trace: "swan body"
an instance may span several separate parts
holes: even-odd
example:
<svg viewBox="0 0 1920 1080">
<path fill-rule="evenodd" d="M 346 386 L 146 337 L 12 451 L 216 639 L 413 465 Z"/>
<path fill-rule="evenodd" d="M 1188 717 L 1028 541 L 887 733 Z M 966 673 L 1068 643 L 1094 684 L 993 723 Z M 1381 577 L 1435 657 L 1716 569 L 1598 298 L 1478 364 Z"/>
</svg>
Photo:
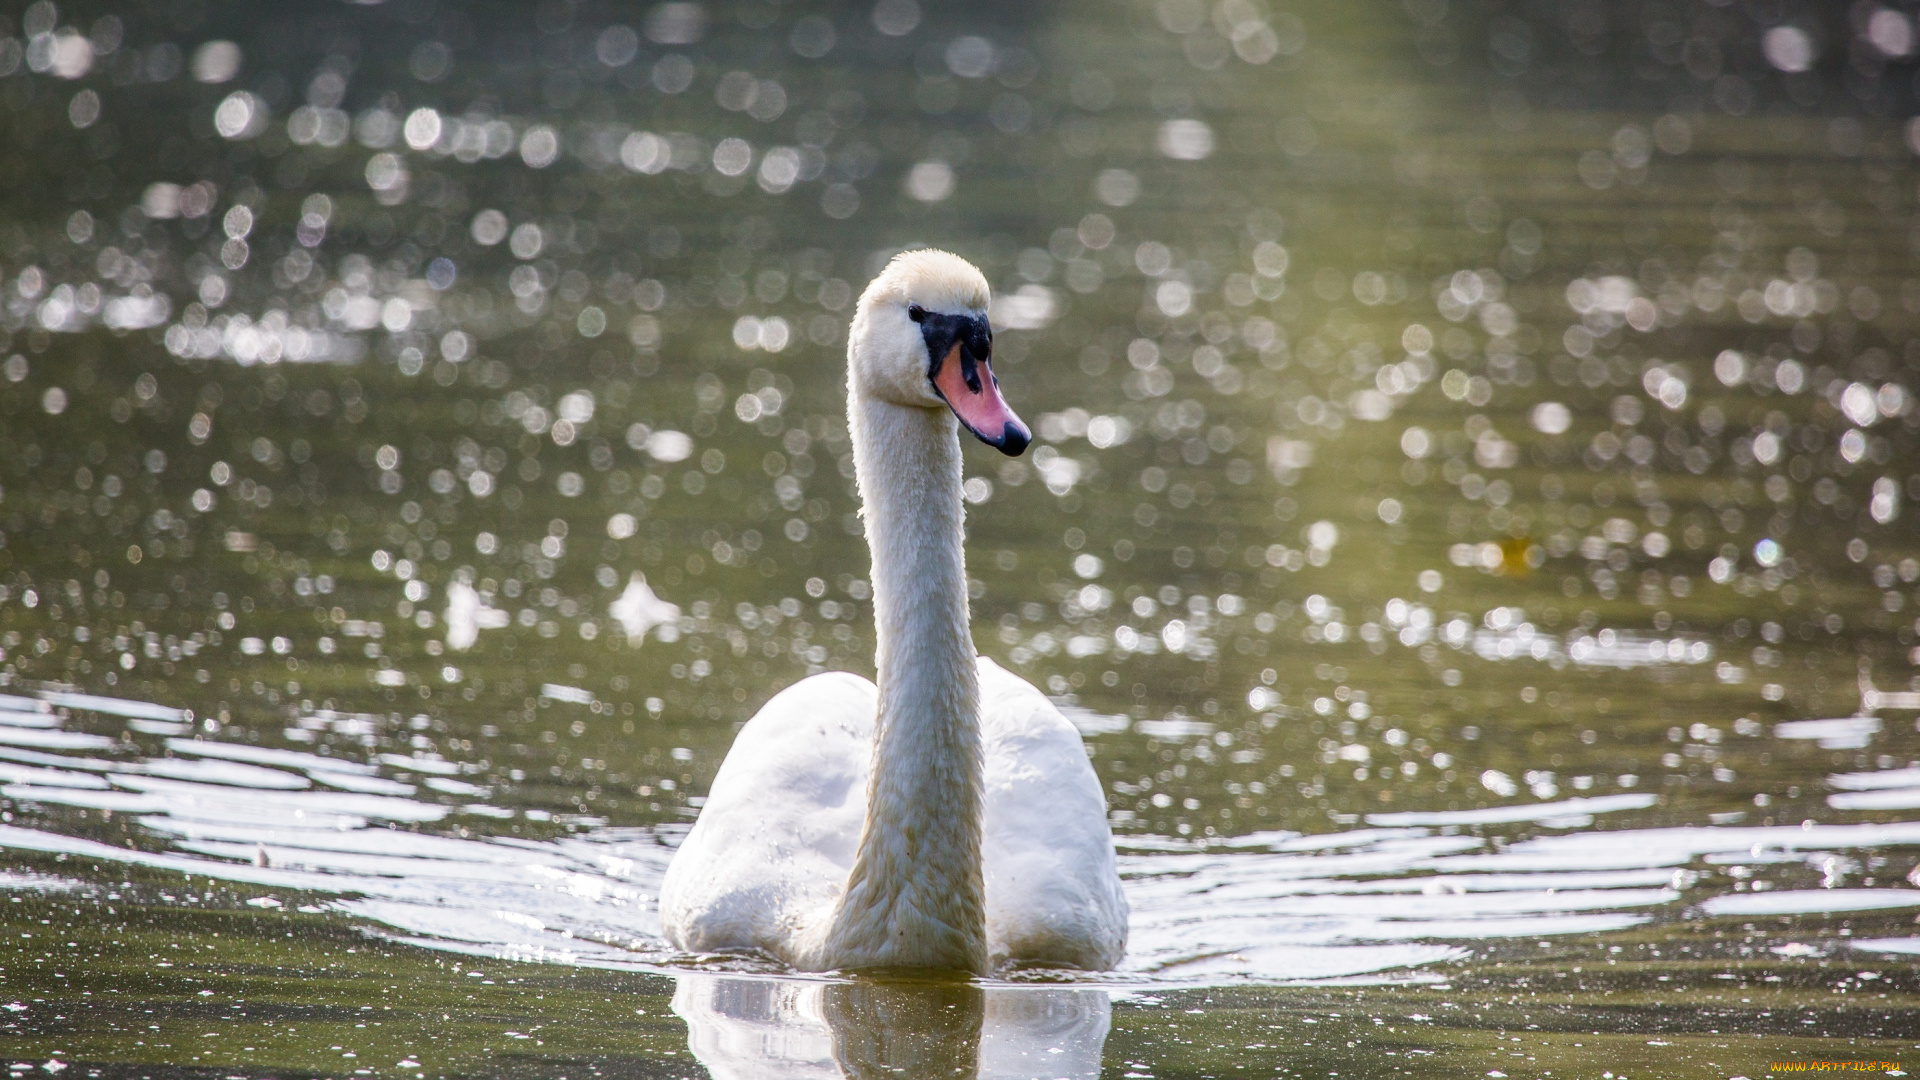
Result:
<svg viewBox="0 0 1920 1080">
<path fill-rule="evenodd" d="M 763 951 L 796 968 L 840 967 L 815 954 L 826 916 L 844 891 L 866 817 L 878 693 L 874 684 L 856 674 L 832 672 L 809 677 L 777 694 L 741 731 L 716 777 L 700 818 L 674 857 L 661 897 L 662 919 L 677 946 L 692 952 Z M 977 662 L 983 702 L 985 928 L 990 969 L 1021 962 L 1101 970 L 1115 966 L 1124 948 L 1127 905 L 1119 889 L 1103 791 L 1087 762 L 1079 733 L 1035 687 L 983 657 Z"/>
<path fill-rule="evenodd" d="M 877 684 L 844 672 L 812 676 L 777 694 L 738 734 L 696 822 L 671 862 L 660 895 L 660 920 L 670 942 L 693 953 L 760 951 L 803 971 L 907 966 L 985 973 L 1012 963 L 1111 969 L 1125 950 L 1127 905 L 1120 889 L 1103 793 L 1076 731 L 1037 689 L 974 652 L 968 621 L 958 425 L 1009 454 L 1021 451 L 1030 437 L 1001 399 L 991 372 L 986 282 L 971 264 L 944 252 L 914 251 L 899 255 L 863 294 L 849 337 L 849 422 L 873 572 Z"/>
</svg>

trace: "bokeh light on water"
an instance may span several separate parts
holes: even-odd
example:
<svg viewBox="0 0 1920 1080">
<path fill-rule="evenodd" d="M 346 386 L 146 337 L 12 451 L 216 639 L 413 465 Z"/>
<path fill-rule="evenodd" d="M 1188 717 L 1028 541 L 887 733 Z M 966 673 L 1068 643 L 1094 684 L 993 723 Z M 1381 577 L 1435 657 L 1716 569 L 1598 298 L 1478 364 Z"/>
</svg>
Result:
<svg viewBox="0 0 1920 1080">
<path fill-rule="evenodd" d="M 1913 992 L 1920 547 L 1912 541 L 1920 284 L 1909 227 L 1916 186 L 1914 13 L 1892 6 L 1383 4 L 1335 10 L 1224 0 L 1049 9 L 546 4 L 57 5 L 43 0 L 0 15 L 0 457 L 0 838 L 19 949 L 2 960 L 19 1059 L 476 1072 L 510 1054 L 765 1069 L 728 1056 L 750 1032 L 785 1031 L 809 1068 L 859 1070 L 848 1038 L 897 1036 L 1000 1076 L 1052 1048 L 1085 1074 L 1343 1069 L 1360 1053 L 1411 1072 L 1559 1067 L 1626 1075 L 1755 1071 L 1787 1055 L 1899 1057 Z M 843 411 L 844 330 L 857 291 L 891 252 L 921 242 L 954 248 L 993 281 L 1000 375 L 1039 438 L 1023 460 L 967 453 L 976 642 L 1053 695 L 1083 732 L 1109 798 L 1137 918 L 1124 991 L 900 988 L 695 979 L 654 934 L 653 885 L 739 725 L 774 691 L 818 669 L 871 670 L 871 612 Z M 306 1018 L 268 1044 L 248 999 Z M 554 1020 L 604 1037 L 537 1035 Z M 263 971 L 341 971 L 320 984 Z"/>
</svg>

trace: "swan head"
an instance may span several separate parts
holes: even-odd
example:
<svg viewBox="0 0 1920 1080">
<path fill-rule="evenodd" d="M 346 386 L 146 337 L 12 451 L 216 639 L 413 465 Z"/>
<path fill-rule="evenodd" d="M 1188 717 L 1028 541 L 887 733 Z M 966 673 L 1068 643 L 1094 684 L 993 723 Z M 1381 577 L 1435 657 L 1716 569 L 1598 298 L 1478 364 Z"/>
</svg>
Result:
<svg viewBox="0 0 1920 1080">
<path fill-rule="evenodd" d="M 992 369 L 992 331 L 988 320 L 989 286 L 979 270 L 960 256 L 932 249 L 917 249 L 897 254 L 862 294 L 849 337 L 851 377 L 855 391 L 900 405 L 949 409 L 966 429 L 982 441 L 1008 455 L 1017 457 L 1031 442 L 1031 432 L 1005 402 Z"/>
</svg>

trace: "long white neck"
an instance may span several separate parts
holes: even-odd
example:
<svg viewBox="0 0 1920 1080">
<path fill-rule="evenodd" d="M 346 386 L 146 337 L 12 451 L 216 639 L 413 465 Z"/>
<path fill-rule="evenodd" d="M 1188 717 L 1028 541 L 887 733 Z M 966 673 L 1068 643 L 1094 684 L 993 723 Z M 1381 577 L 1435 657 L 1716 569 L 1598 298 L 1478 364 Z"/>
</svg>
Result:
<svg viewBox="0 0 1920 1080">
<path fill-rule="evenodd" d="M 963 547 L 962 466 L 955 419 L 945 410 L 901 406 L 866 396 L 856 387 L 850 392 L 850 429 L 873 569 L 879 699 L 874 756 L 865 824 L 849 882 L 825 935 L 823 958 L 836 967 L 912 966 L 985 972 L 987 966 L 981 845 L 983 769 L 976 656 L 970 633 Z"/>
</svg>

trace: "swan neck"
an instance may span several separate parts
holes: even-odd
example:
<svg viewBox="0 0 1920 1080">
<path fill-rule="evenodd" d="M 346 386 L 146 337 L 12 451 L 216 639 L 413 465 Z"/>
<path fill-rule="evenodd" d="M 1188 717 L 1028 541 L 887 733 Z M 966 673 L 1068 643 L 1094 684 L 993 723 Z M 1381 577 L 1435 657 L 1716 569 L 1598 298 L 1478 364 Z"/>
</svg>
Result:
<svg viewBox="0 0 1920 1080">
<path fill-rule="evenodd" d="M 855 387 L 849 407 L 853 449 L 873 570 L 878 712 L 867 816 L 855 862 L 829 937 L 836 966 L 918 966 L 984 971 L 986 962 L 981 834 L 983 770 L 976 657 L 970 632 L 963 538 L 962 466 L 956 423 L 947 411 L 899 405 L 864 395 Z"/>
<path fill-rule="evenodd" d="M 961 459 L 955 420 L 944 411 L 906 407 L 869 399 L 853 434 L 856 469 L 873 572 L 873 602 L 877 635 L 877 679 L 883 698 L 881 719 L 913 724 L 939 720 L 977 728 L 977 708 L 960 717 L 947 708 L 956 689 L 974 695 L 972 676 L 957 687 L 951 667 L 973 673 L 975 653 L 970 631 L 965 565 Z M 900 710 L 891 716 L 886 706 L 890 699 Z"/>
</svg>

